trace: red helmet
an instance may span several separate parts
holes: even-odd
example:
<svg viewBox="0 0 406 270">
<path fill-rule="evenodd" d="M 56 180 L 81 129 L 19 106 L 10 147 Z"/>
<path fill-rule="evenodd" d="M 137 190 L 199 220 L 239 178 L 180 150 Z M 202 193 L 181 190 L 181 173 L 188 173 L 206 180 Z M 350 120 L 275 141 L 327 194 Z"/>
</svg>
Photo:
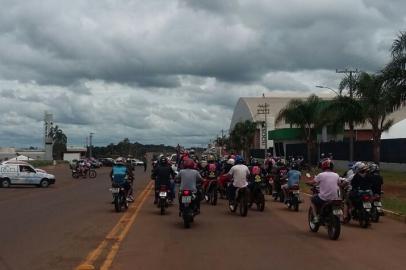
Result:
<svg viewBox="0 0 406 270">
<path fill-rule="evenodd" d="M 183 164 L 184 166 L 184 168 L 189 169 L 193 169 L 195 168 L 195 164 L 193 160 L 188 158 L 186 159 L 185 159 Z"/>
<path fill-rule="evenodd" d="M 323 161 L 321 165 L 322 170 L 329 170 L 333 169 L 333 162 L 329 159 L 327 159 Z"/>
</svg>

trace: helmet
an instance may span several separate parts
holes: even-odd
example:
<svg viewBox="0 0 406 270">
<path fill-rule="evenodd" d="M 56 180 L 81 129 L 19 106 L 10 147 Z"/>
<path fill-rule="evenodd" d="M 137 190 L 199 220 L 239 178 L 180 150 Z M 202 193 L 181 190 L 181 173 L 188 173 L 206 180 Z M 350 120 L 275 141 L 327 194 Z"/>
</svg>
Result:
<svg viewBox="0 0 406 270">
<path fill-rule="evenodd" d="M 370 163 L 372 164 L 369 164 L 369 166 L 368 170 L 372 173 L 379 172 L 379 170 L 380 170 L 378 165 L 374 163 Z"/>
<path fill-rule="evenodd" d="M 165 156 L 161 156 L 159 162 L 161 165 L 166 165 L 168 161 L 166 157 Z"/>
<path fill-rule="evenodd" d="M 359 173 L 359 172 L 367 170 L 368 166 L 365 163 L 361 162 L 357 162 L 354 164 L 354 168 L 353 169 L 355 173 Z"/>
<path fill-rule="evenodd" d="M 186 158 L 188 159 L 185 159 L 183 164 L 186 169 L 194 169 L 195 165 L 194 161 L 192 159 Z"/>
<path fill-rule="evenodd" d="M 207 166 L 207 161 L 206 160 L 202 160 L 201 163 L 201 167 L 204 168 Z"/>
<path fill-rule="evenodd" d="M 195 150 L 194 149 L 190 149 L 189 153 L 191 154 L 189 155 L 194 155 L 195 154 Z"/>
<path fill-rule="evenodd" d="M 254 158 L 251 160 L 251 163 L 256 165 L 258 162 L 258 160 Z"/>
<path fill-rule="evenodd" d="M 243 164 L 244 160 L 243 159 L 240 155 L 237 155 L 235 158 L 235 163 L 238 164 Z"/>
<path fill-rule="evenodd" d="M 125 162 L 124 158 L 122 157 L 118 157 L 115 161 L 116 164 L 124 164 Z"/>
<path fill-rule="evenodd" d="M 333 163 L 330 159 L 328 159 L 324 160 L 321 164 L 322 171 L 323 170 L 332 170 L 334 168 L 334 164 Z"/>
<path fill-rule="evenodd" d="M 295 162 L 293 163 L 292 164 L 291 169 L 294 170 L 299 170 L 299 167 L 297 163 Z"/>
<path fill-rule="evenodd" d="M 207 158 L 207 161 L 210 162 L 214 162 L 215 160 L 214 156 L 213 155 L 209 155 Z"/>
<path fill-rule="evenodd" d="M 354 166 L 354 162 L 349 162 L 348 164 L 348 168 L 351 168 L 351 170 Z"/>
<path fill-rule="evenodd" d="M 235 160 L 231 158 L 227 160 L 227 164 L 232 165 L 236 164 L 235 163 Z"/>
</svg>

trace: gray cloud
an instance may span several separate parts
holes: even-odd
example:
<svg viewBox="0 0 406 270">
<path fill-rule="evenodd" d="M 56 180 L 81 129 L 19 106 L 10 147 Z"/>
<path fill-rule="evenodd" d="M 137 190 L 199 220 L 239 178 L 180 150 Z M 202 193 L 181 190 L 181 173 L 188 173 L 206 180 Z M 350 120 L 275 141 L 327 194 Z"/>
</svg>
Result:
<svg viewBox="0 0 406 270">
<path fill-rule="evenodd" d="M 96 133 L 95 142 L 106 143 L 127 137 L 149 143 L 179 143 L 200 144 L 206 142 L 223 128 L 228 127 L 233 108 L 240 96 L 255 96 L 284 93 L 305 95 L 318 90 L 313 86 L 321 84 L 336 89 L 341 75 L 335 74 L 335 68 L 355 67 L 367 71 L 378 71 L 389 59 L 389 50 L 392 40 L 405 24 L 406 1 L 354 0 L 333 1 L 319 0 L 304 3 L 296 0 L 240 0 L 208 1 L 186 0 L 122 1 L 118 4 L 108 0 L 92 1 L 42 1 L 0 0 L 0 35 L 0 114 L 5 115 L 0 122 L 0 145 L 7 145 L 37 143 L 42 131 L 41 119 L 45 110 L 53 112 L 56 120 L 66 131 L 73 144 L 84 142 L 84 137 L 91 131 Z"/>
</svg>

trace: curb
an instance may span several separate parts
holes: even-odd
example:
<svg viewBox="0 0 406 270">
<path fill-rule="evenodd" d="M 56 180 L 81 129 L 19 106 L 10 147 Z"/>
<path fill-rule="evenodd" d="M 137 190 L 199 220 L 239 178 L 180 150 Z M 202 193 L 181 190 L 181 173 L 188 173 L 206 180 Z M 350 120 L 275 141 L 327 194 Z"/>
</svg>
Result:
<svg viewBox="0 0 406 270">
<path fill-rule="evenodd" d="M 384 216 L 388 217 L 395 220 L 399 221 L 403 223 L 406 223 L 406 215 L 401 214 L 390 210 L 383 209 L 383 210 L 385 214 Z M 304 194 L 309 197 L 313 195 L 310 194 L 305 192 L 301 192 Z"/>
</svg>

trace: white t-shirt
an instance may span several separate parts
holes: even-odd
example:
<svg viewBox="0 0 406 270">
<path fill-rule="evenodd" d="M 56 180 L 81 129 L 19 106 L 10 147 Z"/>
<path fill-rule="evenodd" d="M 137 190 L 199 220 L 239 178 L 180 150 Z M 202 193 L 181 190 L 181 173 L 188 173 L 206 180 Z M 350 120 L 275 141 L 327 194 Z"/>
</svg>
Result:
<svg viewBox="0 0 406 270">
<path fill-rule="evenodd" d="M 338 186 L 340 178 L 338 174 L 333 172 L 326 171 L 319 174 L 315 177 L 315 182 L 319 185 L 320 189 L 318 196 L 324 201 L 335 200 L 339 198 L 338 194 L 339 190 L 339 186 Z"/>
<path fill-rule="evenodd" d="M 236 165 L 234 165 L 230 170 L 228 174 L 232 176 L 233 180 L 233 184 L 234 186 L 239 188 L 246 187 L 248 184 L 247 180 L 250 173 L 249 169 L 246 165 L 240 164 Z"/>
</svg>

